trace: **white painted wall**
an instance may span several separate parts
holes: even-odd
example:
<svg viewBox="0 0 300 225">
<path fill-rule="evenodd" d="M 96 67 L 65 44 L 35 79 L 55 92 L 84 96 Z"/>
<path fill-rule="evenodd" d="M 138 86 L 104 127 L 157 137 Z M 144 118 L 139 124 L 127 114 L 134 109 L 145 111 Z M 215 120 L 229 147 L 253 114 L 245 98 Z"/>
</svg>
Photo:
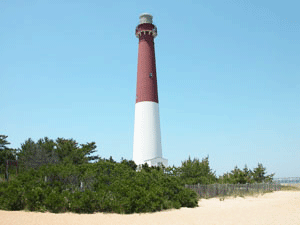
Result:
<svg viewBox="0 0 300 225">
<path fill-rule="evenodd" d="M 168 161 L 167 159 L 159 158 L 161 157 L 157 158 L 156 158 L 144 161 L 150 166 L 160 166 L 160 164 L 163 164 L 166 168 L 168 165 Z"/>
<path fill-rule="evenodd" d="M 133 152 L 133 161 L 138 165 L 143 164 L 147 161 L 157 158 L 161 158 L 165 163 L 165 159 L 162 159 L 161 134 L 160 127 L 159 110 L 158 103 L 147 101 L 142 102 L 135 103 L 135 116 L 134 129 Z"/>
</svg>

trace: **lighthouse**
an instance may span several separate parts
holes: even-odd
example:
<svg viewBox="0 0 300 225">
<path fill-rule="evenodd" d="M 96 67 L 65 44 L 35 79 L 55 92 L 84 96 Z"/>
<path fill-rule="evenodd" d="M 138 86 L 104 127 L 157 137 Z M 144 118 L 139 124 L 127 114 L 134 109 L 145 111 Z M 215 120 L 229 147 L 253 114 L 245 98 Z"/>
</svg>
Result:
<svg viewBox="0 0 300 225">
<path fill-rule="evenodd" d="M 159 107 L 157 83 L 157 79 L 154 44 L 154 39 L 157 35 L 157 28 L 152 22 L 152 14 L 144 13 L 139 16 L 140 21 L 135 31 L 135 35 L 139 39 L 138 52 L 137 81 L 136 95 L 135 112 L 134 129 L 133 152 L 133 161 L 138 165 L 146 163 L 150 166 L 168 166 L 168 161 L 162 157 L 161 133 L 160 126 Z"/>
</svg>

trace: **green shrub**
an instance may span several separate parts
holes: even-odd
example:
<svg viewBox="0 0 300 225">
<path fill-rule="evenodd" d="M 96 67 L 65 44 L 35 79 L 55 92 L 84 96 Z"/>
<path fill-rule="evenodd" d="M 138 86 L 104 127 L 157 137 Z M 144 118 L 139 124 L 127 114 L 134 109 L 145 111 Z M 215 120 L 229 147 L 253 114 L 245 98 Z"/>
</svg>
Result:
<svg viewBox="0 0 300 225">
<path fill-rule="evenodd" d="M 98 197 L 97 193 L 89 190 L 84 191 L 86 192 L 78 192 L 78 191 L 73 194 L 70 195 L 70 201 L 69 210 L 76 213 L 92 213 L 99 210 L 100 209 L 97 197 Z"/>
<path fill-rule="evenodd" d="M 31 189 L 33 190 L 26 192 L 25 197 L 26 199 L 27 209 L 31 211 L 37 211 L 44 210 L 44 201 L 46 197 L 46 193 L 45 190 L 42 189 L 42 187 L 38 186 L 33 188 Z"/>
<path fill-rule="evenodd" d="M 43 211 L 48 210 L 54 213 L 64 212 L 68 211 L 78 213 L 108 212 L 123 213 L 130 213 L 153 212 L 165 209 L 185 207 L 193 207 L 197 206 L 197 196 L 195 192 L 189 189 L 184 188 L 182 181 L 180 177 L 164 174 L 163 169 L 144 166 L 140 173 L 134 170 L 135 165 L 131 162 L 124 161 L 121 163 L 117 163 L 112 160 L 102 160 L 97 163 L 91 164 L 85 164 L 77 166 L 71 165 L 44 165 L 37 170 L 31 169 L 23 173 L 14 181 L 0 185 L 0 208 L 11 209 L 21 209 L 25 207 L 32 211 Z M 80 180 L 84 182 L 84 190 L 79 189 Z M 45 182 L 45 176 L 47 176 L 47 182 Z"/>
<path fill-rule="evenodd" d="M 198 204 L 198 200 L 197 193 L 195 191 L 184 188 L 177 194 L 176 198 L 180 203 L 182 207 L 191 207 L 189 208 L 196 207 Z"/>
<path fill-rule="evenodd" d="M 58 188 L 54 188 L 49 194 L 46 198 L 44 202 L 46 209 L 53 213 L 66 212 L 68 207 L 68 203 L 67 196 L 63 196 L 68 194 L 66 192 L 60 193 Z"/>
<path fill-rule="evenodd" d="M 25 200 L 24 196 L 25 188 L 21 186 L 20 182 L 14 181 L 12 181 L 8 183 L 4 182 L 0 184 L 0 208 L 4 210 L 13 210 L 11 211 L 23 210 L 25 206 Z"/>
<path fill-rule="evenodd" d="M 7 191 L 8 183 L 6 182 L 1 182 L 0 185 L 0 208 L 1 210 L 5 210 L 6 208 L 7 195 Z"/>
</svg>

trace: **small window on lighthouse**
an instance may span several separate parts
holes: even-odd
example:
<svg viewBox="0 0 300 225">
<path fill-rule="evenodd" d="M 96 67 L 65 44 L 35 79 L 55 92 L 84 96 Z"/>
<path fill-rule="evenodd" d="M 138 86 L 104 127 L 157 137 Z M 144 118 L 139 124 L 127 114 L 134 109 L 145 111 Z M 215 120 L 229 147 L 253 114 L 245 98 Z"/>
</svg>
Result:
<svg viewBox="0 0 300 225">
<path fill-rule="evenodd" d="M 150 73 L 149 75 L 150 79 L 152 77 L 152 73 Z"/>
</svg>

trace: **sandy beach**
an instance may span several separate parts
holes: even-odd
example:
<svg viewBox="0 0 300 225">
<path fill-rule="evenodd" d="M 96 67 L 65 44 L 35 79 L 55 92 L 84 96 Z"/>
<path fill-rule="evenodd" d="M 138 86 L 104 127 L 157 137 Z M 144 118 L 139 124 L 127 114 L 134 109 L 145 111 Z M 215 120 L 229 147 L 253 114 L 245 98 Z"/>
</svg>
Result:
<svg viewBox="0 0 300 225">
<path fill-rule="evenodd" d="M 200 200 L 197 208 L 185 208 L 153 213 L 137 214 L 125 215 L 100 213 L 90 214 L 81 214 L 67 213 L 59 214 L 35 212 L 17 211 L 4 211 L 0 210 L 0 225 L 50 225 L 54 224 L 63 225 L 79 225 L 86 224 L 90 225 L 109 224 L 136 225 L 140 224 L 147 225 L 159 224 L 164 225 L 204 225 L 231 225 L 235 224 L 252 225 L 256 225 L 260 224 L 265 225 L 283 225 L 287 225 L 291 224 L 296 225 L 300 225 L 300 191 L 277 191 L 279 192 L 268 193 L 257 197 L 233 198 L 227 198 L 221 202 L 219 198 L 205 199 Z"/>
</svg>

